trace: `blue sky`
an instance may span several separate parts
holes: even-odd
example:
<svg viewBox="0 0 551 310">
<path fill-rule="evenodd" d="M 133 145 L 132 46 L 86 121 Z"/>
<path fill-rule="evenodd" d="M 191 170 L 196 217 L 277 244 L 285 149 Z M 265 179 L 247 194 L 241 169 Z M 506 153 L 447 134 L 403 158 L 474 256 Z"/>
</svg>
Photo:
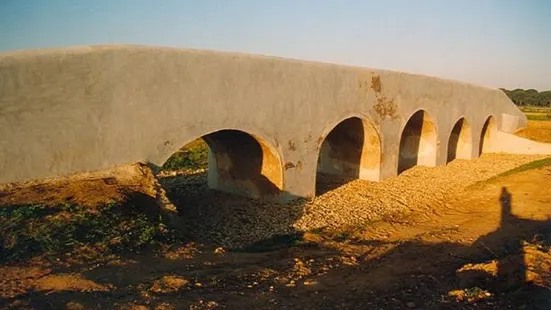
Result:
<svg viewBox="0 0 551 310">
<path fill-rule="evenodd" d="M 207 49 L 253 53 L 404 71 L 448 78 L 495 87 L 551 89 L 551 0 L 270 0 L 12 0 L 0 0 L 0 51 L 35 48 L 93 44 L 142 44 Z"/>
</svg>

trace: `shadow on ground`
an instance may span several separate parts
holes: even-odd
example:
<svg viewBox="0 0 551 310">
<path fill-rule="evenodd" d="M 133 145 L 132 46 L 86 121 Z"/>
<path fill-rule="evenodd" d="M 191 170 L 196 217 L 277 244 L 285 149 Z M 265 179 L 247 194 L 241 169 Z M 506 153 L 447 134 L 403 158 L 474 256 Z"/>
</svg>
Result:
<svg viewBox="0 0 551 310">
<path fill-rule="evenodd" d="M 190 179 L 172 178 L 163 181 L 171 198 L 189 225 L 190 242 L 168 245 L 159 251 L 128 255 L 99 264 L 54 264 L 47 267 L 45 272 L 36 278 L 33 289 L 0 298 L 0 307 L 8 309 L 24 308 L 35 309 L 211 309 L 215 308 L 268 309 L 479 309 L 504 309 L 511 306 L 527 309 L 549 309 L 551 305 L 551 290 L 527 278 L 526 253 L 523 240 L 531 240 L 542 253 L 549 250 L 551 221 L 536 221 L 519 218 L 511 213 L 513 199 L 507 189 L 503 188 L 499 199 L 502 211 L 500 228 L 475 241 L 471 246 L 450 242 L 429 243 L 421 240 L 397 241 L 355 239 L 347 235 L 326 233 L 322 231 L 298 232 L 292 230 L 292 222 L 301 216 L 302 204 L 285 205 L 254 203 L 247 199 L 205 189 L 204 175 L 197 175 Z M 251 245 L 234 250 L 224 249 L 210 243 L 247 243 Z M 277 216 L 286 216 L 289 220 L 274 228 L 272 219 Z M 463 289 L 462 301 L 447 295 L 450 291 Z M 477 264 L 494 260 L 496 268 L 476 268 Z M 228 213 L 234 214 L 232 222 L 225 222 Z M 228 237 L 229 230 L 236 230 L 236 237 Z M 22 274 L 20 281 L 25 281 L 29 274 Z M 275 237 L 263 237 L 264 229 L 267 236 L 276 233 Z M 470 263 L 473 268 L 463 268 Z"/>
<path fill-rule="evenodd" d="M 318 172 L 316 182 L 316 195 L 319 196 L 336 189 L 353 181 L 357 180 L 357 177 L 335 176 L 328 174 Z"/>
<path fill-rule="evenodd" d="M 166 191 L 166 195 L 170 201 L 178 210 L 180 225 L 184 233 L 191 241 L 199 243 L 215 244 L 226 247 L 232 248 L 269 238 L 273 235 L 286 235 L 294 233 L 293 224 L 303 216 L 304 200 L 299 200 L 286 204 L 268 201 L 260 201 L 207 188 L 207 172 L 193 173 L 161 178 L 160 182 Z"/>
</svg>

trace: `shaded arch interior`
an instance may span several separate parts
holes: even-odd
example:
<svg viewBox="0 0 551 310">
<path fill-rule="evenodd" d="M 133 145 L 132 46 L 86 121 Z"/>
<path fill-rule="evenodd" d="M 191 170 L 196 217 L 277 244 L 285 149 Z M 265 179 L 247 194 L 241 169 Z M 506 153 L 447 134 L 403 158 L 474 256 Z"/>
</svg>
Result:
<svg viewBox="0 0 551 310">
<path fill-rule="evenodd" d="M 261 139 L 242 131 L 228 129 L 210 133 L 201 137 L 209 147 L 208 164 L 208 183 L 210 188 L 232 193 L 253 198 L 266 198 L 270 196 L 275 196 L 281 192 L 283 187 L 283 178 L 281 161 L 277 152 Z"/>
<path fill-rule="evenodd" d="M 447 164 L 455 159 L 471 159 L 472 155 L 472 137 L 471 128 L 469 124 L 465 118 L 460 118 L 455 124 L 451 132 L 448 140 L 447 157 Z"/>
<path fill-rule="evenodd" d="M 423 110 L 419 110 L 411 116 L 403 130 L 401 136 L 399 150 L 398 174 L 417 165 L 430 166 L 436 166 L 437 144 L 437 137 L 436 124 L 430 116 Z"/>
<path fill-rule="evenodd" d="M 494 137 L 495 139 L 497 129 L 496 124 L 495 118 L 493 116 L 489 116 L 485 122 L 482 129 L 480 137 L 479 149 L 478 153 L 480 154 L 487 153 L 492 151 L 492 144 Z"/>
<path fill-rule="evenodd" d="M 379 135 L 373 126 L 369 123 L 357 117 L 352 117 L 342 121 L 336 126 L 332 130 L 326 137 L 321 146 L 317 166 L 318 174 L 322 174 L 378 181 L 380 175 L 381 143 Z"/>
</svg>

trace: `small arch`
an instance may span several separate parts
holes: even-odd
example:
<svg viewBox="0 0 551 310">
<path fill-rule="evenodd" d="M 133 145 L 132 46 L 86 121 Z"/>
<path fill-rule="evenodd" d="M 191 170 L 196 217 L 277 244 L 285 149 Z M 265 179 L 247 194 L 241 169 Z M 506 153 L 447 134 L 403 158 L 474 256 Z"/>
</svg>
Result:
<svg viewBox="0 0 551 310">
<path fill-rule="evenodd" d="M 465 118 L 460 118 L 455 124 L 451 132 L 448 140 L 447 157 L 447 164 L 455 159 L 471 159 L 472 155 L 472 137 L 471 128 L 469 124 Z"/>
<path fill-rule="evenodd" d="M 381 154 L 381 142 L 379 134 L 373 126 L 368 122 L 363 120 L 358 117 L 350 117 L 340 122 L 328 133 L 321 145 L 317 165 L 316 193 L 320 194 L 335 188 L 353 179 L 362 179 L 375 181 L 379 181 Z"/>
<path fill-rule="evenodd" d="M 423 110 L 419 110 L 410 117 L 403 130 L 401 136 L 399 150 L 398 174 L 417 165 L 430 166 L 436 166 L 437 142 L 437 135 L 436 124 L 427 112 Z"/>
<path fill-rule="evenodd" d="M 208 148 L 208 184 L 210 188 L 232 193 L 253 198 L 266 198 L 278 195 L 283 190 L 283 174 L 281 160 L 276 150 L 262 139 L 242 131 L 230 129 L 224 129 L 207 134 L 191 143 L 197 145 L 198 141 L 203 140 Z M 173 161 L 176 152 L 167 162 Z M 195 158 L 203 162 L 205 158 Z M 203 142 L 203 148 L 200 152 L 204 151 L 205 147 Z M 185 146 L 180 150 L 186 150 Z M 205 156 L 198 153 L 198 156 Z"/>
<path fill-rule="evenodd" d="M 495 138 L 497 130 L 496 122 L 494 116 L 489 116 L 485 122 L 482 129 L 480 137 L 479 150 L 479 155 L 484 153 L 488 153 L 492 151 L 492 143 Z"/>
</svg>

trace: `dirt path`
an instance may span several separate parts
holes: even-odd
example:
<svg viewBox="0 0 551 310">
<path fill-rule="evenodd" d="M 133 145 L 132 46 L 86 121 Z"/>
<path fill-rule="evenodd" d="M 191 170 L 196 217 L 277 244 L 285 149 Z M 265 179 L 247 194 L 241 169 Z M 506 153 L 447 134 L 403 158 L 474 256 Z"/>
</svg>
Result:
<svg viewBox="0 0 551 310">
<path fill-rule="evenodd" d="M 285 230 L 292 234 L 284 238 L 261 243 L 242 251 L 226 251 L 215 246 L 192 243 L 174 245 L 161 251 L 106 258 L 103 262 L 77 261 L 66 257 L 50 260 L 38 258 L 26 263 L 0 267 L 0 308 L 15 309 L 305 309 L 506 309 L 510 306 L 538 306 L 544 310 L 551 302 L 549 291 L 525 285 L 512 291 L 506 291 L 493 287 L 485 288 L 486 282 L 475 283 L 488 291 L 489 296 L 475 303 L 461 303 L 448 296 L 448 292 L 465 287 L 464 279 L 455 275 L 458 269 L 467 263 L 481 262 L 516 252 L 520 239 L 529 239 L 537 233 L 549 228 L 551 215 L 551 166 L 496 179 L 487 183 L 475 182 L 534 159 L 530 157 L 504 157 L 481 158 L 470 164 L 461 162 L 435 169 L 415 169 L 389 182 L 401 190 L 384 196 L 382 205 L 399 200 L 408 206 L 407 211 L 385 216 L 367 225 L 332 226 L 303 234 Z M 374 205 L 381 203 L 375 197 L 378 185 L 357 181 L 328 193 L 339 197 L 338 203 L 348 201 L 359 213 L 365 201 L 373 200 Z M 237 213 L 238 222 L 249 228 L 261 211 L 256 211 L 248 219 L 245 213 Z M 210 208 L 216 208 L 215 196 L 201 206 L 208 209 L 201 214 L 211 216 Z M 323 196 L 309 206 L 321 208 L 331 200 Z M 334 220 L 341 216 L 333 213 L 310 213 Z M 234 211 L 231 203 L 219 213 L 226 215 Z M 214 216 L 208 223 L 229 224 Z M 510 195 L 501 200 L 504 186 Z M 437 179 L 437 175 L 446 175 L 447 182 Z M 325 207 L 337 207 L 337 202 L 333 202 Z"/>
</svg>

